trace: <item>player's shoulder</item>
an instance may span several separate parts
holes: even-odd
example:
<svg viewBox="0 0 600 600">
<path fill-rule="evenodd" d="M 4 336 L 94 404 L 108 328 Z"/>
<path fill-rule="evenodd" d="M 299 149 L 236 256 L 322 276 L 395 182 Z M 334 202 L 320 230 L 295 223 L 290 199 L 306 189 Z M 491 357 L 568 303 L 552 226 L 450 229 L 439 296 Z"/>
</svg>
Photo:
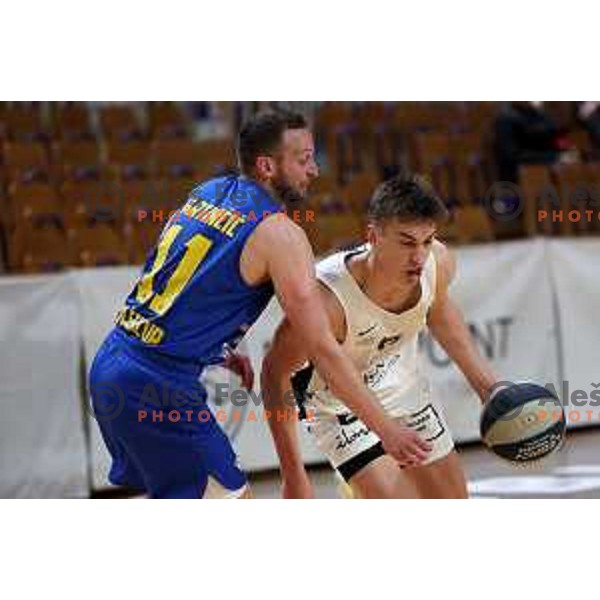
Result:
<svg viewBox="0 0 600 600">
<path fill-rule="evenodd" d="M 342 343 L 346 336 L 346 318 L 345 311 L 338 297 L 322 280 L 318 280 L 320 296 L 331 326 L 333 332 L 338 342 Z"/>
<path fill-rule="evenodd" d="M 433 242 L 432 251 L 435 257 L 437 278 L 439 282 L 449 285 L 454 277 L 456 270 L 456 261 L 454 255 L 444 243 L 436 239 Z"/>
<path fill-rule="evenodd" d="M 303 229 L 296 223 L 295 223 L 282 212 L 268 216 L 261 221 L 256 228 L 254 235 L 268 242 L 300 242 L 304 243 L 307 239 Z"/>
<path fill-rule="evenodd" d="M 316 263 L 316 271 L 318 276 L 322 278 L 330 278 L 328 277 L 339 275 L 344 258 L 345 252 L 339 250 L 335 250 L 323 255 L 321 255 Z"/>
<path fill-rule="evenodd" d="M 292 221 L 283 213 L 278 213 L 266 217 L 258 224 L 248 240 L 245 250 L 249 252 L 254 260 L 263 261 L 265 265 L 275 263 L 282 264 L 287 261 L 290 265 L 306 264 L 310 263 L 313 270 L 314 257 L 311 246 L 302 228 Z"/>
<path fill-rule="evenodd" d="M 361 242 L 332 250 L 328 253 L 320 257 L 316 265 L 317 274 L 325 278 L 331 278 L 338 279 L 347 276 L 348 271 L 346 267 L 347 261 L 358 255 L 365 253 L 369 249 L 369 245 L 363 242 Z"/>
<path fill-rule="evenodd" d="M 437 262 L 444 261 L 448 255 L 449 251 L 446 245 L 438 239 L 434 239 L 432 245 L 432 250 L 435 256 Z"/>
</svg>

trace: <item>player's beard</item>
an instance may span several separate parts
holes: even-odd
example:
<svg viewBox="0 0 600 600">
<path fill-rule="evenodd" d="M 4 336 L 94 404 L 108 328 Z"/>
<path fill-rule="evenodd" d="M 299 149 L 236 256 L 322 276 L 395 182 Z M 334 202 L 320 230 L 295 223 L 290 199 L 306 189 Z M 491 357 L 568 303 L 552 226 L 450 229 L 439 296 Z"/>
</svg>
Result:
<svg viewBox="0 0 600 600">
<path fill-rule="evenodd" d="M 293 208 L 297 207 L 306 201 L 306 195 L 303 194 L 298 190 L 292 186 L 286 178 L 282 176 L 282 177 L 272 181 L 272 185 L 278 197 L 283 203 L 287 207 Z"/>
</svg>

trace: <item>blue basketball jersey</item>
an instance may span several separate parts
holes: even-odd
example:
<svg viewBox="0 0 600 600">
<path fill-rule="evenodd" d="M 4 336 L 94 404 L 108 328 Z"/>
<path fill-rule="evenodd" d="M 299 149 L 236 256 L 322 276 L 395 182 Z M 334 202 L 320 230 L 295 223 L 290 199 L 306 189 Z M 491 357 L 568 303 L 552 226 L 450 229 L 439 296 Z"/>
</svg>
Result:
<svg viewBox="0 0 600 600">
<path fill-rule="evenodd" d="M 150 254 L 139 279 L 116 318 L 117 329 L 130 348 L 142 350 L 147 357 L 167 360 L 176 370 L 200 372 L 203 366 L 223 361 L 224 344 L 234 346 L 265 308 L 274 293 L 271 282 L 251 288 L 242 280 L 239 262 L 246 241 L 261 221 L 269 215 L 283 209 L 256 181 L 237 175 L 228 175 L 204 182 L 192 191 L 186 203 L 171 218 L 162 233 L 156 247 Z"/>
</svg>

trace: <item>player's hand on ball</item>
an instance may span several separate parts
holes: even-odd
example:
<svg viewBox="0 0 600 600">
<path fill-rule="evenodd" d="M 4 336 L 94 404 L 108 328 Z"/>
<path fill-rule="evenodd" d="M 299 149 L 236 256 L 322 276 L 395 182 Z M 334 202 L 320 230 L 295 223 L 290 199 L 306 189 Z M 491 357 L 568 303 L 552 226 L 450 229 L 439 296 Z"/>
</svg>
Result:
<svg viewBox="0 0 600 600">
<path fill-rule="evenodd" d="M 418 433 L 398 421 L 390 421 L 382 435 L 380 434 L 381 440 L 384 448 L 387 453 L 397 460 L 400 466 L 405 467 L 417 466 L 425 460 L 432 449 L 432 445 L 420 437 Z"/>
</svg>

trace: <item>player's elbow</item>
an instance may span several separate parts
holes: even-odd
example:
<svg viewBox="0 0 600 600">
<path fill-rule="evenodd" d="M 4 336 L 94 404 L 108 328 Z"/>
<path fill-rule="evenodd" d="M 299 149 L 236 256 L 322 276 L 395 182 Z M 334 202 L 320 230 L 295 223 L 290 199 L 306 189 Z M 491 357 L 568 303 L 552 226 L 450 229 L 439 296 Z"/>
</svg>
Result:
<svg viewBox="0 0 600 600">
<path fill-rule="evenodd" d="M 306 318 L 310 311 L 318 310 L 322 308 L 318 303 L 318 298 L 313 290 L 304 287 L 297 289 L 281 299 L 282 307 L 289 322 L 296 330 L 302 330 L 303 326 L 306 322 Z"/>
<path fill-rule="evenodd" d="M 340 351 L 340 346 L 334 335 L 331 325 L 319 295 L 315 290 L 305 289 L 300 291 L 292 297 L 284 308 L 287 322 L 286 337 L 280 338 L 286 340 L 286 346 L 298 346 L 302 348 L 303 358 L 315 362 L 329 365 L 337 361 Z"/>
<path fill-rule="evenodd" d="M 327 336 L 325 332 L 323 332 L 318 335 L 310 336 L 309 334 L 306 342 L 307 348 L 310 356 L 317 364 L 322 363 L 328 363 L 332 360 L 334 360 L 339 346 L 333 337 L 334 336 Z"/>
</svg>

